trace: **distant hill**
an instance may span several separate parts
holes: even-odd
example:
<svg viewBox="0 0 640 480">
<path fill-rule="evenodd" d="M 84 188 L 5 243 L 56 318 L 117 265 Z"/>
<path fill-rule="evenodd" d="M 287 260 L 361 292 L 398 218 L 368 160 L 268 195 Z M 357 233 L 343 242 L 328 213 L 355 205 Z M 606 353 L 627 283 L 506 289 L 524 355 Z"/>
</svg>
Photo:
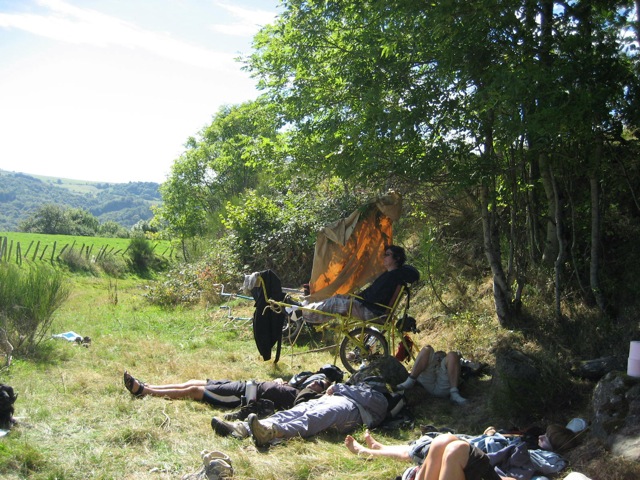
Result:
<svg viewBox="0 0 640 480">
<path fill-rule="evenodd" d="M 149 220 L 153 216 L 150 207 L 162 203 L 158 183 L 148 182 L 108 183 L 82 181 L 61 178 L 40 176 L 0 170 L 0 231 L 17 231 L 19 223 L 44 204 L 49 203 L 76 208 L 81 208 L 90 212 L 102 223 L 108 220 L 114 221 L 127 228 L 131 227 L 141 220 Z"/>
</svg>

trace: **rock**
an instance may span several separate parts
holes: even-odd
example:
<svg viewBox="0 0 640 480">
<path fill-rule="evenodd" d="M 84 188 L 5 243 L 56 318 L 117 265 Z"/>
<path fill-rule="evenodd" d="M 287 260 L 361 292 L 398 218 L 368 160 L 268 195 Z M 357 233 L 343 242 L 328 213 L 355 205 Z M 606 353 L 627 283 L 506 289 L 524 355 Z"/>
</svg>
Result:
<svg viewBox="0 0 640 480">
<path fill-rule="evenodd" d="M 592 406 L 593 416 L 591 428 L 593 435 L 602 441 L 613 454 L 618 455 L 633 461 L 640 461 L 640 378 L 631 377 L 620 371 L 614 371 L 606 374 L 595 387 L 592 399 Z"/>
<path fill-rule="evenodd" d="M 580 362 L 573 370 L 572 373 L 577 376 L 589 380 L 598 380 L 611 371 L 624 369 L 625 367 L 624 363 L 618 358 L 613 356 L 609 356 L 596 359 L 588 360 Z"/>
</svg>

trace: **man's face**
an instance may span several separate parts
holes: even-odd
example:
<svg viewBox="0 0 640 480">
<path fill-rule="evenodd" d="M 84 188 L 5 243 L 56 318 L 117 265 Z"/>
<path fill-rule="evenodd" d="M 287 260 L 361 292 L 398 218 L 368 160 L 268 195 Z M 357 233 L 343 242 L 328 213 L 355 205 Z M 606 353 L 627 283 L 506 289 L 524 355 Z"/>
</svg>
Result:
<svg viewBox="0 0 640 480">
<path fill-rule="evenodd" d="M 315 380 L 311 384 L 310 383 L 308 388 L 318 393 L 324 392 L 328 386 L 326 381 L 320 380 Z"/>
<path fill-rule="evenodd" d="M 550 451 L 553 450 L 551 443 L 550 443 L 548 438 L 545 433 L 545 435 L 540 435 L 538 438 L 538 445 L 539 445 L 541 449 Z"/>
<path fill-rule="evenodd" d="M 392 269 L 397 267 L 396 262 L 391 251 L 389 250 L 384 251 L 383 264 L 384 266 L 387 270 Z"/>
</svg>

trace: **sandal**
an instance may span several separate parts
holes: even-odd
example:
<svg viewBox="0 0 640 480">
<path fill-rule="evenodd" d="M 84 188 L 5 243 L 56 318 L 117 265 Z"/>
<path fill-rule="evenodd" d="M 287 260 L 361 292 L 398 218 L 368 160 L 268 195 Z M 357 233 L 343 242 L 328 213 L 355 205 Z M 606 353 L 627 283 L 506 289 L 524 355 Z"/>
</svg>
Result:
<svg viewBox="0 0 640 480">
<path fill-rule="evenodd" d="M 141 382 L 136 379 L 125 370 L 123 375 L 125 387 L 132 395 L 139 397 L 144 395 L 143 391 L 146 385 L 142 382 Z M 134 385 L 136 381 L 138 383 L 138 387 L 136 391 L 133 391 Z"/>
</svg>

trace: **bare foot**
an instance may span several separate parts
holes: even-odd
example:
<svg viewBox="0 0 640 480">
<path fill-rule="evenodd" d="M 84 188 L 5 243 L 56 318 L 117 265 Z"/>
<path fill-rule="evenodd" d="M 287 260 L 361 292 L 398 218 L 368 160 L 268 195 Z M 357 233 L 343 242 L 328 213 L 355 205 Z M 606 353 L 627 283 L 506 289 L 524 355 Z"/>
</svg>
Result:
<svg viewBox="0 0 640 480">
<path fill-rule="evenodd" d="M 364 437 L 366 443 L 369 448 L 374 449 L 380 449 L 384 446 L 383 445 L 374 439 L 371 434 L 368 428 L 365 432 Z"/>
<path fill-rule="evenodd" d="M 354 439 L 351 435 L 347 435 L 344 442 L 347 449 L 353 453 L 357 455 L 364 453 L 366 453 L 366 449 Z"/>
</svg>

